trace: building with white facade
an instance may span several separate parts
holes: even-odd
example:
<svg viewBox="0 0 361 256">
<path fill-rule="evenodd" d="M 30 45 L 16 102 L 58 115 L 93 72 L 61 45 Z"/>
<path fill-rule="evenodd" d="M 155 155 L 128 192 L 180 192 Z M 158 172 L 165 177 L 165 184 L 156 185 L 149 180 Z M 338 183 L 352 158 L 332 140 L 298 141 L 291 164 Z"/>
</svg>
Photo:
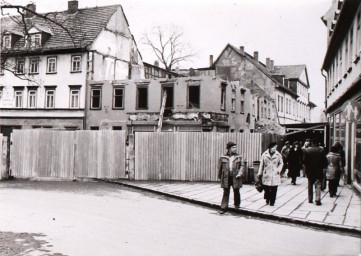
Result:
<svg viewBox="0 0 361 256">
<path fill-rule="evenodd" d="M 86 101 L 86 94 L 92 92 L 87 85 L 87 81 L 144 78 L 144 66 L 124 13 L 120 5 L 78 9 L 78 1 L 68 1 L 68 10 L 43 14 L 37 14 L 35 4 L 29 4 L 23 16 L 3 17 L 1 21 L 1 59 L 0 82 L 0 124 L 1 132 L 7 135 L 14 129 L 21 129 L 45 127 L 50 128 L 83 129 L 85 125 L 85 112 L 88 106 L 95 103 Z"/>
</svg>

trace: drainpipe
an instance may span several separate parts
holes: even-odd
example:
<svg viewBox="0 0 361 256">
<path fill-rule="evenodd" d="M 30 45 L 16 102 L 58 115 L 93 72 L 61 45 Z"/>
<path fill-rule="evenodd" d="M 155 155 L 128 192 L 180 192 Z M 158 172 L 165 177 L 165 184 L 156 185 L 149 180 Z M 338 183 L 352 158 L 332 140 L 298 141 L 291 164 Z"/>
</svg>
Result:
<svg viewBox="0 0 361 256">
<path fill-rule="evenodd" d="M 324 103 L 325 105 L 325 109 L 326 121 L 327 119 L 327 113 L 326 108 L 327 110 L 327 76 L 323 73 L 324 69 L 321 69 L 321 75 L 324 77 L 325 81 L 325 99 Z M 329 124 L 328 126 L 324 128 L 324 142 L 325 148 L 330 149 L 329 146 L 329 140 L 326 138 L 330 136 L 329 131 Z"/>
</svg>

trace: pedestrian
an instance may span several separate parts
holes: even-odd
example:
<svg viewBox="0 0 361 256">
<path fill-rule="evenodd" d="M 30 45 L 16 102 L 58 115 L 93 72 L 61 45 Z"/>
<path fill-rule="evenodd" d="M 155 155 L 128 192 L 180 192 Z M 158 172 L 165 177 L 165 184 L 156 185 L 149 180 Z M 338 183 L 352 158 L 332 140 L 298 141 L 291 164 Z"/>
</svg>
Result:
<svg viewBox="0 0 361 256">
<path fill-rule="evenodd" d="M 343 168 L 340 154 L 338 153 L 338 149 L 336 146 L 332 146 L 330 151 L 327 155 L 327 167 L 326 176 L 328 181 L 329 187 L 329 193 L 330 197 L 332 197 L 336 196 L 337 192 L 337 182 L 338 182 L 337 178 L 339 177 L 339 173 L 341 173 Z"/>
<path fill-rule="evenodd" d="M 308 179 L 308 197 L 309 203 L 313 203 L 313 186 L 315 186 L 315 202 L 317 206 L 322 205 L 321 200 L 321 184 L 323 176 L 323 169 L 326 168 L 327 162 L 326 156 L 324 152 L 318 145 L 318 144 L 311 140 L 310 142 L 310 146 L 304 150 L 303 162 L 305 167 L 306 174 Z"/>
<path fill-rule="evenodd" d="M 289 171 L 288 172 L 290 177 L 292 178 L 291 183 L 291 184 L 296 185 L 296 180 L 300 175 L 300 170 L 302 166 L 302 159 L 303 153 L 300 147 L 300 145 L 298 141 L 293 142 L 293 146 L 290 151 L 288 155 L 288 160 L 287 158 L 288 163 L 288 167 Z"/>
<path fill-rule="evenodd" d="M 268 146 L 267 150 L 262 154 L 258 173 L 257 178 L 262 181 L 264 188 L 264 199 L 266 200 L 266 204 L 270 204 L 270 206 L 274 206 L 276 199 L 278 185 L 281 183 L 281 179 L 280 174 L 283 168 L 283 164 L 282 155 L 276 150 L 277 146 L 276 142 L 271 142 Z"/>
<path fill-rule="evenodd" d="M 306 139 L 304 143 L 304 144 L 301 149 L 302 149 L 303 153 L 304 156 L 305 149 L 309 147 L 310 143 L 310 139 Z M 306 175 L 305 167 L 306 166 L 302 165 L 303 177 L 307 176 Z"/>
<path fill-rule="evenodd" d="M 306 139 L 304 144 L 302 148 L 302 150 L 303 150 L 309 147 L 311 142 L 311 140 L 310 139 Z"/>
<path fill-rule="evenodd" d="M 223 189 L 223 196 L 222 198 L 220 214 L 224 214 L 227 210 L 229 201 L 230 188 L 233 187 L 234 199 L 234 207 L 238 209 L 240 206 L 241 200 L 240 193 L 240 189 L 242 186 L 242 178 L 245 171 L 245 167 L 243 163 L 241 155 L 237 153 L 236 143 L 231 141 L 226 144 L 227 153 L 219 158 L 218 165 L 218 177 L 221 182 L 221 186 Z"/>
<path fill-rule="evenodd" d="M 339 141 L 334 141 L 336 142 L 332 145 L 336 147 L 337 151 L 341 158 L 341 163 L 343 168 L 342 169 L 343 171 L 339 173 L 337 177 L 336 176 L 337 182 L 337 186 L 339 186 L 339 184 L 341 177 L 342 176 L 344 175 L 345 176 L 344 170 L 345 164 L 345 152 L 342 145 Z M 347 183 L 345 182 L 346 178 L 344 176 L 344 184 Z"/>
<path fill-rule="evenodd" d="M 284 164 L 281 172 L 281 176 L 284 176 L 284 174 L 288 168 L 288 161 L 287 161 L 289 153 L 291 149 L 291 146 L 289 141 L 286 141 L 285 144 L 281 150 L 281 153 L 283 161 Z M 289 175 L 286 176 L 290 177 Z"/>
</svg>

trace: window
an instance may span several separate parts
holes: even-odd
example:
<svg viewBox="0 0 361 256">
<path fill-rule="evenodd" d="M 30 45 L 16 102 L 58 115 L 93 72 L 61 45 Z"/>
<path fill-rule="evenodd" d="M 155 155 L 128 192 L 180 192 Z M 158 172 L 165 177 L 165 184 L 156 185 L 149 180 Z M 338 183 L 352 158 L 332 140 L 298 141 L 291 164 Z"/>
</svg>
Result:
<svg viewBox="0 0 361 256">
<path fill-rule="evenodd" d="M 47 73 L 56 73 L 57 71 L 57 58 L 55 57 L 48 57 L 47 60 Z"/>
<path fill-rule="evenodd" d="M 193 86 L 188 86 L 188 108 L 200 108 L 200 86 L 198 85 L 191 85 Z"/>
<path fill-rule="evenodd" d="M 146 87 L 137 87 L 137 94 L 136 105 L 136 109 L 148 109 L 148 88 Z M 168 95 L 167 93 L 167 97 L 168 99 Z"/>
<path fill-rule="evenodd" d="M 28 108 L 36 108 L 36 101 L 37 91 L 35 90 L 29 90 L 28 93 Z"/>
<path fill-rule="evenodd" d="M 164 114 L 164 117 L 168 117 L 172 115 L 172 110 L 174 107 L 174 89 L 173 84 L 162 85 L 162 94 L 161 99 L 163 100 L 164 93 L 165 91 L 167 96 L 166 98 Z"/>
<path fill-rule="evenodd" d="M 80 89 L 72 89 L 71 87 L 70 92 L 70 108 L 79 108 L 79 101 Z"/>
<path fill-rule="evenodd" d="M 252 116 L 255 116 L 255 100 L 256 99 L 252 98 Z"/>
<path fill-rule="evenodd" d="M 221 105 L 220 109 L 224 111 L 226 110 L 226 86 L 224 85 L 222 85 L 221 90 Z"/>
<path fill-rule="evenodd" d="M 30 58 L 30 62 L 29 73 L 32 74 L 38 74 L 39 72 L 39 58 Z"/>
<path fill-rule="evenodd" d="M 3 47 L 6 48 L 11 48 L 11 35 L 5 35 L 3 38 Z"/>
<path fill-rule="evenodd" d="M 122 130 L 122 126 L 113 126 L 112 129 L 115 130 Z"/>
<path fill-rule="evenodd" d="M 116 109 L 123 109 L 124 107 L 124 88 L 114 88 L 113 91 L 113 108 Z"/>
<path fill-rule="evenodd" d="M 36 47 L 41 46 L 41 34 L 34 34 L 30 36 L 31 44 L 32 47 Z"/>
<path fill-rule="evenodd" d="M 20 74 L 24 74 L 24 70 L 25 60 L 24 58 L 20 58 L 16 59 L 15 73 Z"/>
<path fill-rule="evenodd" d="M 91 91 L 91 101 L 90 108 L 93 109 L 101 109 L 101 91 L 102 93 L 101 88 L 92 88 Z"/>
<path fill-rule="evenodd" d="M 92 126 L 91 125 L 90 130 L 99 130 L 99 126 Z"/>
<path fill-rule="evenodd" d="M 55 89 L 46 89 L 45 96 L 45 107 L 48 108 L 54 108 L 55 106 Z"/>
<path fill-rule="evenodd" d="M 245 97 L 244 99 L 245 95 L 245 90 L 243 89 L 241 89 L 240 94 L 240 113 L 243 114 L 244 112 L 244 107 Z"/>
<path fill-rule="evenodd" d="M 71 59 L 71 72 L 80 72 L 81 70 L 81 56 L 72 56 Z"/>
<path fill-rule="evenodd" d="M 15 90 L 15 108 L 22 108 L 23 106 L 23 90 Z"/>
</svg>

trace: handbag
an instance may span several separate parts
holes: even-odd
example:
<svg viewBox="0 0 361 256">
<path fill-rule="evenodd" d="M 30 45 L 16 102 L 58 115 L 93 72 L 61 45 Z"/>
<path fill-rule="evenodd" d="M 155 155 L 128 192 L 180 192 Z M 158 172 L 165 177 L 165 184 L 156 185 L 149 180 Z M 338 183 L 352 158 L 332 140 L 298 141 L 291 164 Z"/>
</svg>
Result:
<svg viewBox="0 0 361 256">
<path fill-rule="evenodd" d="M 257 181 L 255 184 L 255 187 L 257 191 L 261 193 L 264 189 L 263 185 L 261 181 Z"/>
</svg>

